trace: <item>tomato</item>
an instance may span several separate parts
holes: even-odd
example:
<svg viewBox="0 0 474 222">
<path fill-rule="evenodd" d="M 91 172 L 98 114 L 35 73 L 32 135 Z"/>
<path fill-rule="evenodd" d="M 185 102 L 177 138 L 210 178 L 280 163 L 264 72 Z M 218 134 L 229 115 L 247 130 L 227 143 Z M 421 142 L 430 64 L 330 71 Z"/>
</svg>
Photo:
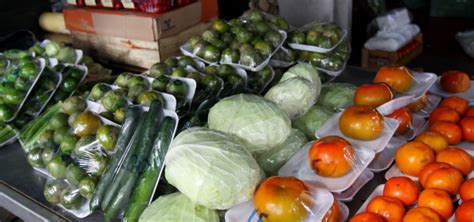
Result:
<svg viewBox="0 0 474 222">
<path fill-rule="evenodd" d="M 420 172 L 418 177 L 420 183 L 425 189 L 430 188 L 436 188 L 441 189 L 446 191 L 452 195 L 456 195 L 458 192 L 460 187 L 464 180 L 462 173 L 457 169 L 446 163 L 433 162 L 425 166 Z"/>
<path fill-rule="evenodd" d="M 402 176 L 400 177 L 393 177 L 388 180 L 385 184 L 383 192 L 383 195 L 397 199 L 401 201 L 405 206 L 409 206 L 414 204 L 418 198 L 419 193 L 419 189 L 414 181 L 407 177 Z"/>
<path fill-rule="evenodd" d="M 437 154 L 436 159 L 437 162 L 443 162 L 449 164 L 459 170 L 463 175 L 467 175 L 473 170 L 474 164 L 473 158 L 467 152 L 460 148 L 455 147 L 453 148 L 449 148 L 441 151 Z"/>
<path fill-rule="evenodd" d="M 338 205 L 336 200 L 334 198 L 334 201 L 331 207 L 325 215 L 321 221 L 322 222 L 337 222 L 339 221 L 340 213 L 339 205 Z"/>
<path fill-rule="evenodd" d="M 380 68 L 377 73 L 373 82 L 378 83 L 385 83 L 389 85 L 392 89 L 399 93 L 403 93 L 408 91 L 411 87 L 412 86 L 413 78 L 411 74 L 406 67 L 402 66 L 386 66 L 381 68 Z"/>
<path fill-rule="evenodd" d="M 365 106 L 361 106 L 355 105 L 347 108 L 343 111 L 340 117 L 339 122 L 339 127 L 342 133 L 346 136 L 354 139 L 361 140 L 372 140 L 376 138 L 383 132 L 384 126 L 384 120 L 380 113 L 376 109 Z"/>
<path fill-rule="evenodd" d="M 404 107 L 401 108 L 396 110 L 387 116 L 387 117 L 396 119 L 399 123 L 399 125 L 396 131 L 397 134 L 401 135 L 407 132 L 411 128 L 412 122 L 412 115 L 409 109 Z"/>
<path fill-rule="evenodd" d="M 462 138 L 467 141 L 472 142 L 474 142 L 474 117 L 466 117 L 462 119 L 459 124 L 462 132 Z"/>
<path fill-rule="evenodd" d="M 423 143 L 415 141 L 411 141 L 401 146 L 396 152 L 395 156 L 395 160 L 396 164 L 401 171 L 406 174 L 412 176 L 418 176 L 419 173 L 424 166 L 434 161 L 435 157 L 433 150 Z"/>
<path fill-rule="evenodd" d="M 364 84 L 358 87 L 355 92 L 354 99 L 354 104 L 357 105 L 364 105 L 369 106 L 374 108 L 379 106 L 393 99 L 393 94 L 389 86 L 386 84 L 380 83 L 376 83 L 378 84 Z"/>
<path fill-rule="evenodd" d="M 474 107 L 469 107 L 464 116 L 467 117 L 474 117 Z"/>
<path fill-rule="evenodd" d="M 430 131 L 428 130 L 418 135 L 415 139 L 415 141 L 423 142 L 435 151 L 438 152 L 444 149 L 448 148 L 449 145 L 447 140 L 445 136 L 442 134 L 438 132 L 434 131 Z"/>
<path fill-rule="evenodd" d="M 349 221 L 350 222 L 383 222 L 383 221 L 382 217 L 377 214 L 370 212 L 364 212 L 353 216 Z"/>
<path fill-rule="evenodd" d="M 455 145 L 459 143 L 460 143 L 462 136 L 462 131 L 460 127 L 456 124 L 451 122 L 443 121 L 437 121 L 435 122 L 430 125 L 429 130 L 438 132 L 444 135 L 447 139 L 449 145 Z"/>
<path fill-rule="evenodd" d="M 439 189 L 425 189 L 425 190 L 421 192 L 418 201 L 418 206 L 421 207 L 427 207 L 433 210 L 439 214 L 444 220 L 446 220 L 452 215 L 453 211 L 453 205 L 452 200 L 450 196 L 446 191 Z"/>
<path fill-rule="evenodd" d="M 458 93 L 467 91 L 469 89 L 471 82 L 468 74 L 465 73 L 460 71 L 454 70 L 449 70 L 451 71 L 444 72 L 441 76 L 440 80 L 440 84 L 443 90 L 447 92 L 454 93 Z"/>
<path fill-rule="evenodd" d="M 469 102 L 463 98 L 458 96 L 451 96 L 444 99 L 443 99 L 439 105 L 439 107 L 444 107 L 448 108 L 453 109 L 461 116 L 465 115 L 465 114 L 469 107 Z"/>
<path fill-rule="evenodd" d="M 308 215 L 310 209 L 314 203 L 308 187 L 303 181 L 293 177 L 282 177 L 275 176 L 268 178 L 259 185 L 255 193 L 254 200 L 256 211 L 263 222 L 281 222 L 296 221 L 294 222 L 303 221 Z"/>
<path fill-rule="evenodd" d="M 401 221 L 402 221 L 403 218 L 405 214 L 405 209 L 402 202 L 396 199 L 390 197 L 382 196 L 378 196 L 374 198 L 368 203 L 366 211 L 371 212 L 377 214 L 382 217 L 383 217 L 384 221 L 390 222 Z"/>
<path fill-rule="evenodd" d="M 440 222 L 442 221 L 439 215 L 435 211 L 430 208 L 426 207 L 415 207 L 417 208 L 413 208 L 408 211 L 403 219 L 403 222 Z"/>
<path fill-rule="evenodd" d="M 445 107 L 438 107 L 431 112 L 429 116 L 429 124 L 435 123 L 437 121 L 445 121 L 449 122 L 456 123 L 460 121 L 460 117 L 458 113 L 453 109 Z"/>
<path fill-rule="evenodd" d="M 456 222 L 470 222 L 474 221 L 474 199 L 472 199 L 462 203 L 457 209 L 455 213 L 455 216 Z"/>
<path fill-rule="evenodd" d="M 416 101 L 409 104 L 407 107 L 411 112 L 417 112 L 419 111 L 428 104 L 428 93 L 426 93 Z"/>
<path fill-rule="evenodd" d="M 459 192 L 460 196 L 462 201 L 466 201 L 472 199 L 474 199 L 474 178 L 471 178 L 467 180 L 461 185 Z"/>
<path fill-rule="evenodd" d="M 319 175 L 325 177 L 338 177 L 343 176 L 350 172 L 352 169 L 353 162 L 355 161 L 355 157 L 354 150 L 351 144 L 342 137 L 334 136 L 326 136 L 328 137 L 323 137 L 313 143 L 308 151 L 308 155 L 311 166 L 314 172 Z"/>
</svg>

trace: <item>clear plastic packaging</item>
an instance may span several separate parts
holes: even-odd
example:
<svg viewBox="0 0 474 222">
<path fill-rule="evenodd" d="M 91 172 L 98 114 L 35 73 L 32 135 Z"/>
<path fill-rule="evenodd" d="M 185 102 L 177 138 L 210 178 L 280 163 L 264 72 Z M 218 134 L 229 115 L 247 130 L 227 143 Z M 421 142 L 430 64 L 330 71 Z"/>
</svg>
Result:
<svg viewBox="0 0 474 222">
<path fill-rule="evenodd" d="M 455 36 L 456 40 L 457 40 L 463 49 L 465 53 L 469 55 L 472 58 L 474 58 L 474 30 L 468 30 L 470 31 L 458 32 Z"/>
<path fill-rule="evenodd" d="M 297 56 L 295 51 L 291 49 L 288 49 L 284 46 L 282 46 L 272 57 L 269 63 L 272 67 L 279 68 L 286 68 L 291 66 L 296 63 L 296 58 Z"/>
<path fill-rule="evenodd" d="M 406 140 L 396 137 L 392 137 L 390 141 L 387 145 L 384 150 L 376 154 L 375 157 L 371 163 L 369 164 L 368 169 L 376 173 L 381 172 L 389 168 L 392 164 L 395 158 L 395 153 L 398 148 L 406 142 Z"/>
<path fill-rule="evenodd" d="M 345 39 L 339 46 L 332 51 L 327 53 L 309 52 L 304 51 L 300 51 L 299 58 L 299 62 L 305 62 L 309 63 L 319 70 L 331 76 L 338 76 L 345 68 L 347 62 L 349 58 L 351 51 L 350 43 Z"/>
<path fill-rule="evenodd" d="M 168 79 L 172 81 L 180 81 L 184 83 L 187 87 L 186 94 L 184 95 L 184 99 L 186 103 L 188 103 L 192 102 L 192 100 L 196 91 L 197 85 L 196 81 L 193 79 L 189 78 L 177 77 L 171 76 L 167 76 Z M 153 84 L 154 78 L 149 77 L 148 72 L 145 72 L 140 75 L 137 75 L 143 77 L 147 80 L 150 85 Z M 176 95 L 173 96 L 177 97 Z M 169 93 L 172 94 L 174 93 Z"/>
<path fill-rule="evenodd" d="M 349 202 L 353 200 L 353 199 L 362 187 L 366 185 L 369 181 L 373 179 L 374 175 L 374 174 L 371 170 L 367 169 L 365 169 L 359 176 L 352 186 L 348 189 L 340 193 L 334 193 L 334 197 L 339 201 L 344 202 Z"/>
<path fill-rule="evenodd" d="M 325 215 L 330 211 L 333 204 L 336 201 L 333 195 L 328 191 L 319 187 L 313 185 L 309 183 L 305 183 L 306 186 L 310 195 L 309 198 L 306 196 L 299 199 L 301 202 L 298 204 L 305 208 L 300 210 L 307 213 L 307 217 L 303 220 L 304 222 L 315 221 L 322 221 Z M 256 222 L 261 221 L 258 215 L 254 205 L 254 198 L 252 200 L 235 206 L 228 210 L 225 214 L 225 222 Z M 341 216 L 344 217 L 345 215 Z"/>
<path fill-rule="evenodd" d="M 305 25 L 289 34 L 289 41 L 288 45 L 294 49 L 306 51 L 322 53 L 326 53 L 331 51 L 335 49 L 343 40 L 347 34 L 346 30 L 342 29 L 333 23 L 322 23 L 314 22 Z"/>
<path fill-rule="evenodd" d="M 84 54 L 82 50 L 78 49 L 74 49 L 74 64 L 79 64 Z M 46 39 L 39 44 L 39 46 L 46 49 L 47 44 L 51 42 L 50 40 Z M 87 4 L 87 3 L 92 4 L 92 2 L 97 1 L 100 3 L 100 0 L 86 0 L 86 6 Z M 50 57 L 52 56 L 47 56 L 47 51 L 45 56 Z M 101 7 L 103 6 L 99 6 L 97 7 Z M 52 58 L 56 58 L 58 57 L 54 57 Z M 62 47 L 60 46 L 59 46 L 60 48 Z M 59 49 L 58 49 L 56 50 L 61 50 Z M 71 61 L 70 61 L 71 63 L 73 62 Z"/>
<path fill-rule="evenodd" d="M 9 125 L 0 125 L 0 147 L 10 144 L 16 141 L 17 139 L 18 130 Z"/>
<path fill-rule="evenodd" d="M 55 93 L 58 89 L 62 81 L 62 74 L 55 72 L 49 68 L 44 68 L 42 76 L 38 83 L 34 87 L 33 92 L 32 90 L 32 95 L 27 98 L 26 103 L 23 108 L 23 112 L 33 117 L 38 116 L 44 109 L 52 98 Z"/>
<path fill-rule="evenodd" d="M 335 135 L 340 136 L 348 140 L 354 147 L 358 147 L 371 150 L 376 153 L 381 152 L 386 146 L 394 134 L 398 126 L 398 121 L 393 119 L 384 117 L 384 127 L 383 131 L 380 136 L 379 136 L 373 140 L 368 141 L 358 140 L 346 137 L 339 129 L 339 119 L 342 113 L 340 112 L 335 114 L 328 120 L 324 124 L 315 134 L 316 138 L 320 138 L 326 135 Z"/>
<path fill-rule="evenodd" d="M 439 82 L 441 77 L 439 77 L 429 90 L 430 93 L 440 96 L 444 98 L 451 96 L 458 96 L 463 98 L 469 101 L 474 101 L 474 80 L 471 80 L 470 88 L 466 91 L 461 93 L 450 93 L 446 92 L 442 89 L 440 84 Z"/>
<path fill-rule="evenodd" d="M 329 164 L 322 162 L 318 165 L 312 166 L 311 161 L 311 156 L 314 152 L 315 158 L 323 154 L 324 147 L 316 149 L 314 143 L 323 144 L 327 142 L 320 139 L 318 140 L 309 142 L 299 151 L 279 170 L 278 175 L 281 176 L 294 176 L 312 184 L 323 187 L 333 192 L 340 193 L 350 188 L 375 156 L 375 154 L 372 150 L 362 146 L 358 146 L 349 143 L 350 146 L 338 147 L 342 149 L 341 154 L 344 160 L 338 159 L 334 156 L 334 162 L 338 162 L 339 166 L 346 171 L 344 172 L 339 172 L 336 176 L 334 172 L 326 176 L 324 170 L 334 163 Z M 317 169 L 319 173 L 314 173 Z"/>
<path fill-rule="evenodd" d="M 83 83 L 87 76 L 89 72 L 87 66 L 81 65 L 65 64 L 61 64 L 65 67 L 60 69 L 60 71 L 62 74 L 63 82 L 62 80 L 61 85 L 55 93 L 52 100 L 52 103 L 56 103 L 65 99 L 73 95 L 76 91 L 79 86 Z"/>
<path fill-rule="evenodd" d="M 441 97 L 440 97 L 436 95 L 430 94 L 426 96 L 428 96 L 428 100 L 426 105 L 421 108 L 421 110 L 411 113 L 414 115 L 412 116 L 416 116 L 419 118 L 425 118 L 429 117 L 429 114 L 437 107 L 441 100 Z"/>
<path fill-rule="evenodd" d="M 258 94 L 260 94 L 266 90 L 275 77 L 275 71 L 271 66 L 267 65 L 259 71 L 257 72 L 252 72 L 248 73 L 248 77 L 246 91 L 252 92 Z"/>
</svg>

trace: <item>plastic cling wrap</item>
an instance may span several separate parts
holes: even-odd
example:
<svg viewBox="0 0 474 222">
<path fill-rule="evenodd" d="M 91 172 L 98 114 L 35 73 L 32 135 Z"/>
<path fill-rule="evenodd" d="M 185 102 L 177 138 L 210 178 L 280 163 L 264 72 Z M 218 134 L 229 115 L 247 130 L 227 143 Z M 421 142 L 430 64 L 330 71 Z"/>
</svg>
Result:
<svg viewBox="0 0 474 222">
<path fill-rule="evenodd" d="M 289 44 L 293 49 L 302 50 L 313 52 L 326 53 L 331 51 L 337 47 L 342 42 L 346 35 L 348 31 L 342 29 L 333 23 L 321 23 L 313 22 L 315 23 L 310 23 L 290 33 L 288 38 Z"/>
</svg>

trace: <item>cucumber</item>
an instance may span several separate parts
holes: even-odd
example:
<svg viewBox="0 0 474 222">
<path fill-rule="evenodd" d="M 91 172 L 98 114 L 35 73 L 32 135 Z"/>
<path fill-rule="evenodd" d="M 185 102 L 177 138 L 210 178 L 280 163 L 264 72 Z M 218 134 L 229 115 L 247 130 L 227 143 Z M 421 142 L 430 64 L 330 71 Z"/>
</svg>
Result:
<svg viewBox="0 0 474 222">
<path fill-rule="evenodd" d="M 99 208 L 102 199 L 107 189 L 110 185 L 115 174 L 114 173 L 126 148 L 139 124 L 140 117 L 142 113 L 141 108 L 132 106 L 128 108 L 125 115 L 125 119 L 120 131 L 119 137 L 116 144 L 116 152 L 113 156 L 106 168 L 99 182 L 96 187 L 96 190 L 91 198 L 90 205 L 90 209 L 95 210 Z"/>
<path fill-rule="evenodd" d="M 150 163 L 141 175 L 133 192 L 124 216 L 123 221 L 133 222 L 137 221 L 142 213 L 148 205 L 149 202 L 152 197 L 156 184 L 162 172 L 164 164 L 164 159 L 170 145 L 173 135 L 172 136 L 176 122 L 172 117 L 165 117 L 162 123 L 156 139 L 155 140 L 148 162 Z"/>
<path fill-rule="evenodd" d="M 120 209 L 125 205 L 130 196 L 130 194 L 137 181 L 138 177 L 143 171 L 146 166 L 150 151 L 157 133 L 155 129 L 157 125 L 159 125 L 163 115 L 163 110 L 161 102 L 155 99 L 150 105 L 150 109 L 145 115 L 145 119 L 142 127 L 134 135 L 133 143 L 129 145 L 130 149 L 124 158 L 124 162 L 118 171 L 118 173 L 107 193 L 101 206 L 106 215 L 106 221 L 115 217 Z"/>
</svg>

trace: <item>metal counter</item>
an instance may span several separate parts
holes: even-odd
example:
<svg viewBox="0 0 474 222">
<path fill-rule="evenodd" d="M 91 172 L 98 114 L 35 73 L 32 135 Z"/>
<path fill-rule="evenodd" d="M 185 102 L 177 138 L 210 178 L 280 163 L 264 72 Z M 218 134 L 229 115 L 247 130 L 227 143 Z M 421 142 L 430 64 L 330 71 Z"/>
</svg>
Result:
<svg viewBox="0 0 474 222">
<path fill-rule="evenodd" d="M 103 221 L 103 217 L 101 213 L 95 213 L 83 219 L 77 218 L 56 206 L 47 202 L 43 196 L 43 188 L 46 181 L 46 177 L 36 171 L 27 163 L 26 154 L 18 143 L 14 143 L 0 148 L 0 209 L 3 208 L 16 215 L 25 221 L 45 221 L 41 218 L 53 221 Z M 347 67 L 345 71 L 334 81 L 339 82 L 346 82 L 358 85 L 364 83 L 366 83 L 373 79 L 375 73 L 356 67 Z M 385 182 L 383 175 L 385 172 L 375 174 L 374 179 L 364 186 L 355 197 L 353 201 L 346 203 L 350 209 L 351 215 L 355 213 L 375 187 L 380 184 Z"/>
</svg>

